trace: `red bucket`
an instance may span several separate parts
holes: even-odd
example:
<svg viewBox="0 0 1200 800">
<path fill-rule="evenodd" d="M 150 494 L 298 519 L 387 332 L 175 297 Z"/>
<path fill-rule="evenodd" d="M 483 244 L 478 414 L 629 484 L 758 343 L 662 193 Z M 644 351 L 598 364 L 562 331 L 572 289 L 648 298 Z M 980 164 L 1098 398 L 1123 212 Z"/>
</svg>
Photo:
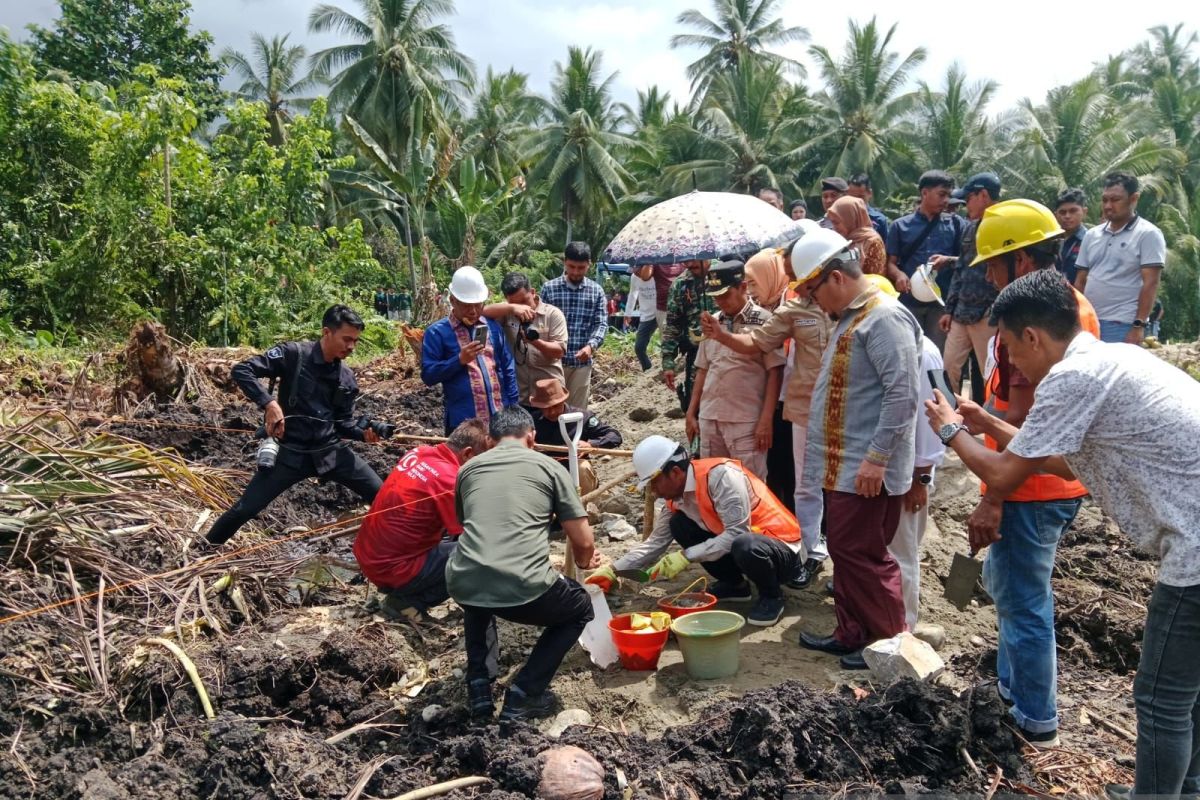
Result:
<svg viewBox="0 0 1200 800">
<path fill-rule="evenodd" d="M 670 629 L 645 633 L 630 632 L 632 614 L 624 614 L 613 617 L 608 624 L 614 643 L 617 647 L 622 667 L 627 670 L 635 671 L 656 670 L 660 656 L 670 634 Z"/>
<path fill-rule="evenodd" d="M 660 599 L 657 603 L 659 609 L 666 612 L 674 619 L 696 612 L 710 610 L 716 605 L 718 599 L 715 595 L 705 592 L 695 592 L 682 594 Z M 676 605 L 681 600 L 689 603 L 685 605 Z"/>
</svg>

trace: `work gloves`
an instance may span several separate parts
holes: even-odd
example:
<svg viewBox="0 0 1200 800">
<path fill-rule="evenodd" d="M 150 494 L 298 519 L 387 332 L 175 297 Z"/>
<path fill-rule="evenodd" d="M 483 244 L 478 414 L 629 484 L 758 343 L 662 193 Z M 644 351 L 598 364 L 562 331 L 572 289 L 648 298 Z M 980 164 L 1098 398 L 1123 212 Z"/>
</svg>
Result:
<svg viewBox="0 0 1200 800">
<path fill-rule="evenodd" d="M 651 580 L 663 579 L 668 580 L 673 578 L 689 566 L 689 562 L 682 552 L 676 551 L 666 555 L 649 570 Z"/>
<path fill-rule="evenodd" d="M 616 581 L 617 577 L 611 565 L 605 565 L 596 570 L 585 579 L 585 583 L 592 584 L 598 586 L 602 592 L 607 593 Z"/>
</svg>

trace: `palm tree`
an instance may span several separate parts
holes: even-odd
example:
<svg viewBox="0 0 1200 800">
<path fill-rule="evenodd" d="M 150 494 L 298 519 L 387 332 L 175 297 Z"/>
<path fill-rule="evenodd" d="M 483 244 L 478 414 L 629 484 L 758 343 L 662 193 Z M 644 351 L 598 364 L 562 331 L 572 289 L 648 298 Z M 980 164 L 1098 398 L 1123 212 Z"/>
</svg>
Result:
<svg viewBox="0 0 1200 800">
<path fill-rule="evenodd" d="M 275 36 L 268 42 L 261 34 L 255 33 L 251 36 L 253 60 L 233 49 L 226 47 L 221 56 L 221 61 L 230 71 L 242 79 L 242 83 L 234 93 L 240 98 L 265 103 L 267 107 L 266 115 L 270 128 L 269 140 L 276 147 L 283 145 L 286 138 L 286 125 L 291 119 L 289 106 L 302 109 L 311 104 L 312 99 L 297 96 L 317 84 L 311 75 L 297 76 L 307 55 L 303 45 L 287 45 L 289 35 Z"/>
<path fill-rule="evenodd" d="M 530 131 L 526 154 L 533 167 L 529 177 L 531 183 L 543 181 L 547 184 L 549 207 L 559 209 L 566 223 L 566 240 L 571 241 L 576 221 L 586 230 L 592 230 L 604 211 L 615 206 L 619 197 L 627 191 L 631 176 L 622 164 L 619 156 L 637 146 L 631 138 L 616 132 L 617 114 L 611 99 L 611 86 L 616 74 L 601 79 L 601 53 L 570 46 L 567 64 L 557 63 L 550 104 L 550 121 Z"/>
<path fill-rule="evenodd" d="M 454 0 L 358 0 L 362 16 L 355 16 L 334 5 L 318 4 L 309 15 L 309 30 L 317 34 L 336 30 L 354 41 L 314 53 L 312 63 L 315 73 L 331 83 L 330 102 L 358 120 L 387 154 L 403 154 L 412 135 L 434 136 L 444 132 L 446 114 L 461 110 L 461 98 L 474 84 L 473 62 L 457 50 L 451 28 L 435 21 L 454 12 Z M 413 125 L 409 120 L 419 120 L 421 125 Z"/>
<path fill-rule="evenodd" d="M 519 173 L 522 166 L 520 148 L 525 130 L 543 118 L 547 112 L 545 100 L 528 91 L 527 76 L 512 70 L 496 75 L 489 67 L 476 95 L 471 116 L 465 123 L 466 133 L 462 149 L 478 162 L 494 182 L 501 184 L 507 183 Z"/>
<path fill-rule="evenodd" d="M 972 151 L 986 145 L 989 131 L 986 108 L 997 88 L 996 81 L 986 80 L 969 84 L 961 67 L 955 62 L 946 71 L 944 87 L 936 91 L 923 81 L 919 85 L 915 115 L 916 133 L 920 141 L 925 163 L 952 169 L 958 167 L 972 155 Z"/>
<path fill-rule="evenodd" d="M 861 28 L 853 19 L 849 23 L 849 37 L 844 55 L 838 61 L 822 46 L 811 46 L 809 52 L 819 65 L 825 89 L 814 97 L 823 131 L 803 148 L 802 153 L 816 158 L 822 175 L 848 175 L 862 172 L 874 175 L 877 186 L 885 193 L 901 183 L 900 169 L 910 163 L 914 155 L 903 125 L 904 118 L 915 105 L 915 92 L 902 92 L 911 72 L 925 60 L 927 51 L 919 47 L 903 57 L 889 48 L 897 26 L 882 33 L 873 18 Z"/>
<path fill-rule="evenodd" d="M 671 48 L 694 47 L 704 49 L 706 54 L 687 67 L 687 74 L 699 96 L 716 76 L 726 70 L 737 68 L 752 61 L 762 64 L 775 64 L 783 67 L 785 72 L 802 76 L 805 70 L 799 62 L 766 49 L 809 39 L 809 33 L 804 27 L 786 27 L 780 17 L 773 17 L 783 0 L 713 0 L 714 19 L 706 16 L 697 9 L 687 9 L 677 17 L 676 23 L 701 31 L 697 33 L 675 34 L 670 41 Z"/>
<path fill-rule="evenodd" d="M 662 128 L 668 120 L 668 104 L 670 100 L 670 92 L 661 90 L 656 84 L 645 90 L 637 90 L 637 100 L 636 107 L 623 103 L 617 105 L 621 110 L 621 122 L 630 130 L 640 135 L 648 129 Z"/>
</svg>

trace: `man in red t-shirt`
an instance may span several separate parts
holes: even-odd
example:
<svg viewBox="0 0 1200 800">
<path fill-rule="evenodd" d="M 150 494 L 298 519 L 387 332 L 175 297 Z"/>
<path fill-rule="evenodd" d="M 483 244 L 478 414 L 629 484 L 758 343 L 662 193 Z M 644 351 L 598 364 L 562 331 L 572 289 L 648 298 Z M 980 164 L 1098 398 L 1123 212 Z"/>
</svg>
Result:
<svg viewBox="0 0 1200 800">
<path fill-rule="evenodd" d="M 486 423 L 474 417 L 461 423 L 444 443 L 433 446 L 422 446 L 405 454 L 380 489 L 354 542 L 353 551 L 363 574 L 385 595 L 380 610 L 386 617 L 415 619 L 424 615 L 427 609 L 448 600 L 444 567 L 463 528 L 456 515 L 454 492 L 458 471 L 469 459 L 489 448 Z"/>
</svg>

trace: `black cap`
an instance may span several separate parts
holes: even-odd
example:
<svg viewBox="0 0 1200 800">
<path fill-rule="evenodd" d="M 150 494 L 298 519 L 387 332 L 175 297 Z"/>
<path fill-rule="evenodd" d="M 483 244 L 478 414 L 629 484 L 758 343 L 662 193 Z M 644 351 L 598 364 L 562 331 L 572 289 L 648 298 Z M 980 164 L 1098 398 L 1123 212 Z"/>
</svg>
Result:
<svg viewBox="0 0 1200 800">
<path fill-rule="evenodd" d="M 960 205 L 965 204 L 966 200 L 962 187 L 952 192 L 947 201 L 948 205 Z"/>
<path fill-rule="evenodd" d="M 705 295 L 713 297 L 723 294 L 730 288 L 740 286 L 744 279 L 745 273 L 745 264 L 739 260 L 722 261 L 710 268 L 707 274 L 705 285 Z"/>
<path fill-rule="evenodd" d="M 970 194 L 986 189 L 993 200 L 999 199 L 1001 190 L 1001 183 L 999 177 L 993 172 L 983 172 L 973 176 L 954 193 L 959 198 L 965 200 Z"/>
<path fill-rule="evenodd" d="M 849 186 L 846 180 L 840 177 L 826 177 L 821 179 L 821 187 L 822 191 L 832 190 L 842 193 L 847 193 Z"/>
</svg>

